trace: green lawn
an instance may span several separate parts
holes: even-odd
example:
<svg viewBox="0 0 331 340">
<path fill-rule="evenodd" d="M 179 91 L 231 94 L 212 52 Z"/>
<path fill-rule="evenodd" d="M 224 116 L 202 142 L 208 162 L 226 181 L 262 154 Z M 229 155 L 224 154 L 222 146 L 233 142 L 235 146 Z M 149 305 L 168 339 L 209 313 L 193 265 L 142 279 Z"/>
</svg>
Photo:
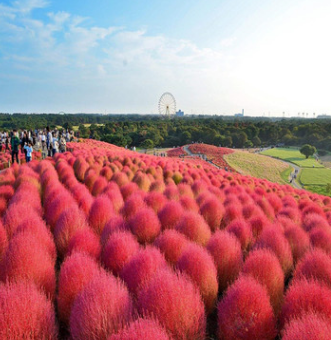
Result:
<svg viewBox="0 0 331 340">
<path fill-rule="evenodd" d="M 326 185 L 331 182 L 331 169 L 325 168 L 322 169 L 318 168 L 312 169 L 314 168 L 311 168 L 307 169 L 302 169 L 301 175 L 300 176 L 300 180 L 303 185 Z"/>
<path fill-rule="evenodd" d="M 306 157 L 300 153 L 298 149 L 292 148 L 273 148 L 262 152 L 261 154 L 274 157 L 277 158 L 293 163 L 301 167 L 306 168 L 324 168 L 324 166 L 316 161 L 313 157 L 309 157 L 308 159 L 304 158 Z"/>
</svg>

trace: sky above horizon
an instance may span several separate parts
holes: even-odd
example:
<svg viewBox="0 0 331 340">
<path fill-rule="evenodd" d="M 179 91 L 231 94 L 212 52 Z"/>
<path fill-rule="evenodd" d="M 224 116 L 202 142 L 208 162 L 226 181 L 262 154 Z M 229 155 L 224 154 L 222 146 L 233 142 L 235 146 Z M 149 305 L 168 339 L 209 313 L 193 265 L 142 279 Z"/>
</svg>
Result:
<svg viewBox="0 0 331 340">
<path fill-rule="evenodd" d="M 331 46 L 330 42 L 331 22 L 331 0 L 186 0 L 176 1 L 126 0 L 72 1 L 62 0 L 18 0 L 0 2 L 0 112 L 20 112 L 153 113 L 157 113 L 158 101 L 163 92 L 170 92 L 176 97 L 177 109 L 182 109 L 187 114 L 233 114 L 245 109 L 245 114 L 255 116 L 290 116 L 296 116 L 301 113 L 331 114 L 330 82 L 331 78 Z"/>
</svg>

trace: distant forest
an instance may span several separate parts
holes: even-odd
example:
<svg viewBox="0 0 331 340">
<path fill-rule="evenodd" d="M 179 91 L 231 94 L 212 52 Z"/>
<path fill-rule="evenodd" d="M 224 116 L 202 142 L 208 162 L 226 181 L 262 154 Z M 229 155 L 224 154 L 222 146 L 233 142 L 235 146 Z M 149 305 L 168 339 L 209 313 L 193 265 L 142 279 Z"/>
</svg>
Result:
<svg viewBox="0 0 331 340">
<path fill-rule="evenodd" d="M 195 116 L 167 119 L 154 115 L 113 115 L 77 114 L 0 114 L 0 130 L 21 129 L 34 129 L 45 128 L 48 124 L 51 128 L 60 127 L 72 129 L 74 127 L 80 137 L 97 139 L 121 146 L 149 148 L 158 147 L 168 147 L 179 146 L 193 142 L 200 142 L 228 147 L 243 148 L 266 146 L 280 144 L 295 146 L 300 146 L 307 143 L 314 145 L 320 152 L 331 151 L 331 119 L 283 119 L 275 120 L 268 118 L 257 118 L 251 117 L 239 118 L 219 116 Z M 88 128 L 85 124 L 91 124 Z"/>
</svg>

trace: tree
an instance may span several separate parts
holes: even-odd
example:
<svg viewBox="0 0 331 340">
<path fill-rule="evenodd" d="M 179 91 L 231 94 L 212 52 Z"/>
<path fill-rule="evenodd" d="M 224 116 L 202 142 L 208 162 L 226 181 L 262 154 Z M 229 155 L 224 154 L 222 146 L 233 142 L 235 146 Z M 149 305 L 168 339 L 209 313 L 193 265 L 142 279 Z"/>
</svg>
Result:
<svg viewBox="0 0 331 340">
<path fill-rule="evenodd" d="M 312 156 L 315 152 L 316 154 L 316 149 L 315 147 L 308 144 L 306 144 L 301 147 L 300 152 L 301 154 L 305 155 L 306 159 L 310 156 Z"/>
</svg>

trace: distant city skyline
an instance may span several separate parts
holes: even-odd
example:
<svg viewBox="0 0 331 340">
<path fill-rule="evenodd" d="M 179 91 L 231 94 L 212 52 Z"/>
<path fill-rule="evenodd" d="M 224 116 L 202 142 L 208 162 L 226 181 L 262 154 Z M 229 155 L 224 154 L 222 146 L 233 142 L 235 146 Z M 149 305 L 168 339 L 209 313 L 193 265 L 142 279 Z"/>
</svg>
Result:
<svg viewBox="0 0 331 340">
<path fill-rule="evenodd" d="M 96 3 L 89 0 L 82 2 L 75 0 L 18 0 L 14 1 L 0 1 L 0 112 L 35 112 L 136 113 L 157 113 L 158 98 L 167 90 L 174 95 L 177 101 L 177 109 L 182 109 L 187 114 L 204 114 L 233 115 L 245 109 L 245 116 L 259 116 L 298 117 L 298 112 L 312 118 L 324 114 L 331 114 L 331 99 L 329 82 L 331 78 L 329 33 L 331 29 L 331 0 L 195 0 L 169 1 L 100 0 Z"/>
</svg>

